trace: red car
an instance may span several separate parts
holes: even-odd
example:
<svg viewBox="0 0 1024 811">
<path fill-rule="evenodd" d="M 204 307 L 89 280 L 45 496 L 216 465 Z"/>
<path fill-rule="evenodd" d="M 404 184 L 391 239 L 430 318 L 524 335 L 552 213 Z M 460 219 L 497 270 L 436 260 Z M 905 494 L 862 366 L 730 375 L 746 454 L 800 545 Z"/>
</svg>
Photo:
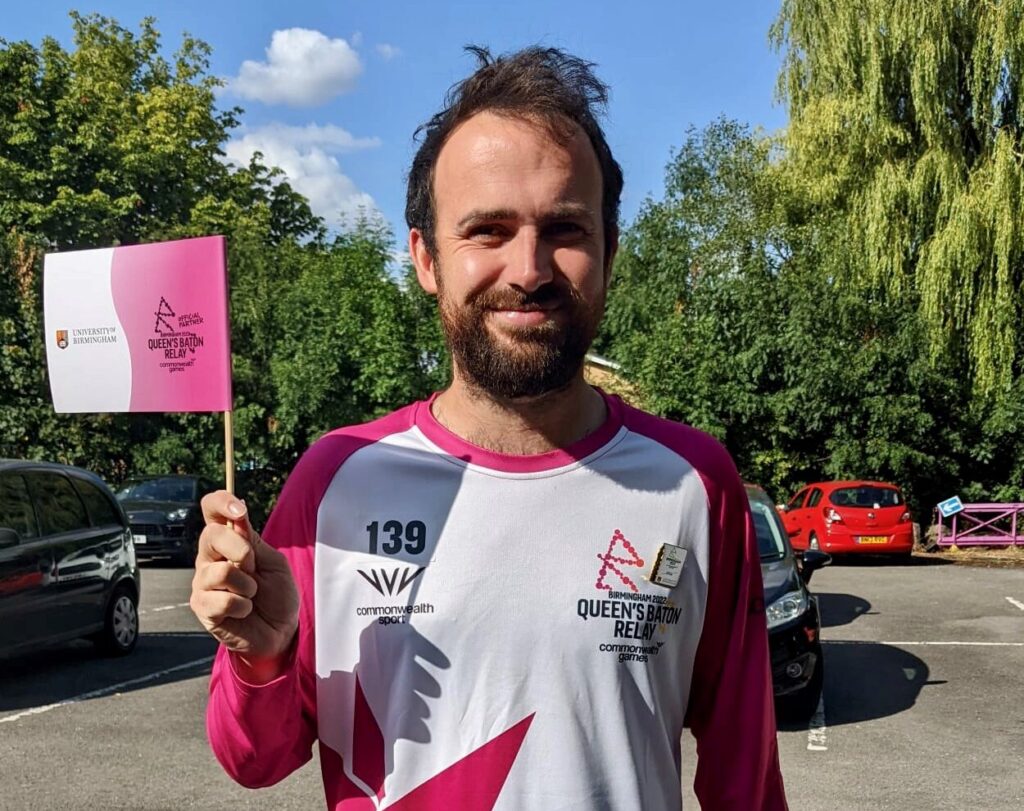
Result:
<svg viewBox="0 0 1024 811">
<path fill-rule="evenodd" d="M 872 481 L 832 481 L 811 484 L 799 491 L 782 509 L 783 521 L 794 548 L 798 550 L 817 549 L 832 554 L 860 553 L 865 554 L 897 554 L 909 556 L 913 546 L 913 525 L 901 491 L 894 484 Z"/>
</svg>

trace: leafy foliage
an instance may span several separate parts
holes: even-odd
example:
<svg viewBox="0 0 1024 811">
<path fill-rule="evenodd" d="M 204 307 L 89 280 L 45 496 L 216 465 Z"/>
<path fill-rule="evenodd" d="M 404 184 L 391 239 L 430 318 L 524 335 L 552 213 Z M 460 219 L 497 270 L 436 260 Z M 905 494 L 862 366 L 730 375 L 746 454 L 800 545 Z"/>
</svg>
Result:
<svg viewBox="0 0 1024 811">
<path fill-rule="evenodd" d="M 860 260 L 846 249 L 844 221 L 808 203 L 774 141 L 728 120 L 717 121 L 701 132 L 692 131 L 667 168 L 664 199 L 647 201 L 633 226 L 624 233 L 610 296 L 601 349 L 622 363 L 650 409 L 709 431 L 730 448 L 742 472 L 781 499 L 810 480 L 853 477 L 901 482 L 924 521 L 931 506 L 948 493 L 999 493 L 1002 498 L 1022 494 L 1018 472 L 1024 458 L 1018 441 L 1011 456 L 999 457 L 994 448 L 1007 448 L 1011 431 L 1021 428 L 1019 400 L 978 397 L 949 356 L 933 357 L 927 350 L 927 328 L 912 289 L 897 297 L 880 285 L 843 283 L 849 265 Z"/>
<path fill-rule="evenodd" d="M 231 302 L 236 448 L 239 488 L 257 516 L 264 514 L 299 453 L 318 435 L 339 424 L 363 421 L 423 394 L 439 383 L 439 334 L 423 295 L 392 277 L 389 233 L 376 221 L 364 218 L 332 241 L 306 201 L 256 155 L 247 167 L 226 163 L 223 148 L 242 111 L 216 109 L 217 79 L 207 74 L 209 47 L 186 36 L 172 59 L 164 59 L 154 21 L 146 18 L 135 33 L 105 17 L 72 15 L 75 48 L 69 52 L 49 37 L 39 46 L 0 40 L 0 439 L 0 456 L 50 459 L 83 465 L 116 482 L 131 473 L 182 471 L 223 477 L 223 435 L 218 414 L 126 415 L 53 415 L 45 374 L 41 295 L 43 252 L 215 234 L 227 235 Z"/>
<path fill-rule="evenodd" d="M 785 0 L 772 37 L 786 53 L 780 91 L 790 105 L 791 125 L 777 140 L 725 119 L 688 135 L 667 166 L 664 197 L 647 201 L 622 240 L 598 351 L 619 360 L 648 408 L 712 432 L 730 448 L 744 474 L 781 498 L 809 479 L 868 476 L 902 483 L 923 521 L 937 500 L 957 492 L 966 499 L 1024 499 L 1024 331 L 1019 330 L 1024 260 L 1021 80 L 1024 17 L 1019 0 L 885 4 L 879 0 Z M 408 266 L 396 276 L 391 258 L 392 237 L 379 221 L 363 217 L 341 236 L 331 236 L 303 199 L 258 155 L 244 168 L 226 163 L 223 148 L 242 111 L 217 109 L 206 44 L 186 37 L 173 57 L 165 60 L 154 21 L 146 19 L 135 33 L 104 17 L 72 15 L 75 47 L 0 41 L 0 456 L 54 459 L 86 466 L 115 482 L 130 473 L 184 471 L 222 476 L 222 429 L 217 415 L 53 415 L 45 375 L 40 297 L 43 252 L 221 233 L 228 236 L 238 485 L 257 518 L 266 511 L 299 453 L 318 435 L 337 425 L 367 420 L 444 384 L 450 371 L 432 301 L 420 291 Z"/>
<path fill-rule="evenodd" d="M 785 0 L 771 37 L 786 52 L 779 93 L 789 104 L 790 122 L 786 137 L 787 165 L 804 198 L 831 211 L 850 253 L 860 260 L 845 263 L 843 279 L 852 284 L 881 285 L 897 298 L 907 292 L 918 297 L 933 356 L 949 350 L 966 358 L 979 389 L 987 393 L 1007 393 L 1022 367 L 1016 336 L 1024 301 L 1024 177 L 1024 5 L 1018 0 L 937 0 L 925 3 L 894 3 L 883 0 L 840 0 L 827 4 L 803 0 Z"/>
</svg>

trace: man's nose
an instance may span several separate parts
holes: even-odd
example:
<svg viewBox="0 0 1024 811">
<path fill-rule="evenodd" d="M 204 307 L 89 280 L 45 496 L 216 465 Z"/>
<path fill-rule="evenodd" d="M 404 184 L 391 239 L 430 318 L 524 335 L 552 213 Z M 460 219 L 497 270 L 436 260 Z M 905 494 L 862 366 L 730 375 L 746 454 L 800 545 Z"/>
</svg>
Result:
<svg viewBox="0 0 1024 811">
<path fill-rule="evenodd" d="M 511 251 L 506 271 L 508 282 L 528 293 L 533 292 L 553 280 L 553 258 L 551 248 L 531 229 L 521 229 L 509 246 Z"/>
</svg>

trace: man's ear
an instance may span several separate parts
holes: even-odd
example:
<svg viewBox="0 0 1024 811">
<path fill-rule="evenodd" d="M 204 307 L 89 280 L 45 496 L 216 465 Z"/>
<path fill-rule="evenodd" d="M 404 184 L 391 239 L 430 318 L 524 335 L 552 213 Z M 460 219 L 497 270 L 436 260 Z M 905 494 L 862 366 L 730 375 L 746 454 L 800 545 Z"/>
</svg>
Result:
<svg viewBox="0 0 1024 811">
<path fill-rule="evenodd" d="M 616 226 L 611 229 L 607 243 L 604 272 L 604 280 L 605 288 L 607 291 L 610 282 L 614 260 L 618 250 L 619 244 L 619 228 Z"/>
<path fill-rule="evenodd" d="M 435 260 L 427 245 L 425 236 L 419 229 L 411 228 L 409 234 L 409 253 L 415 268 L 419 284 L 426 293 L 436 296 L 438 289 L 436 275 Z"/>
</svg>

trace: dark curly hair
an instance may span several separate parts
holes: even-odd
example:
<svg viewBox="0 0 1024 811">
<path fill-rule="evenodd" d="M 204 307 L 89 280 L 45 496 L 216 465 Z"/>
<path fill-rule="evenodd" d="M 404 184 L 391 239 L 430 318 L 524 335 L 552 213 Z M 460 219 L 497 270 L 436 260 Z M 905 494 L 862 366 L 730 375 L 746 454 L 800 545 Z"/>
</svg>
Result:
<svg viewBox="0 0 1024 811">
<path fill-rule="evenodd" d="M 597 118 L 607 105 L 609 88 L 594 75 L 592 64 L 556 48 L 532 47 L 494 58 L 487 48 L 467 45 L 466 50 L 477 57 L 480 65 L 472 75 L 451 87 L 446 95 L 444 108 L 416 130 L 415 137 L 424 136 L 409 172 L 405 215 L 408 226 L 420 230 L 431 255 L 436 253 L 435 229 L 436 213 L 433 191 L 434 171 L 442 147 L 457 126 L 478 113 L 488 111 L 500 115 L 537 121 L 558 143 L 567 144 L 578 127 L 586 134 L 595 151 L 602 175 L 602 214 L 607 252 L 616 233 L 623 178 L 621 168 L 613 156 Z"/>
</svg>

